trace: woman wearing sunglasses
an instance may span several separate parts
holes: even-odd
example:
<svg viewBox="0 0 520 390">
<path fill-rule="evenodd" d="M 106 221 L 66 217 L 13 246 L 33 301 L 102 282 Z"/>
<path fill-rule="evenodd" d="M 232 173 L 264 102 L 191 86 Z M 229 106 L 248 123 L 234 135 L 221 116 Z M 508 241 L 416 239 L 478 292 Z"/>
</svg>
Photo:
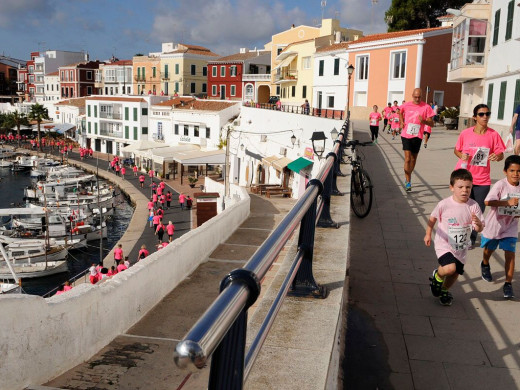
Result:
<svg viewBox="0 0 520 390">
<path fill-rule="evenodd" d="M 459 159 L 456 165 L 455 169 L 464 168 L 470 171 L 473 177 L 473 185 L 470 197 L 478 203 L 483 213 L 485 208 L 484 201 L 490 189 L 491 184 L 490 171 L 490 161 L 496 162 L 501 161 L 504 157 L 505 146 L 499 133 L 488 127 L 488 123 L 491 113 L 488 106 L 484 104 L 478 104 L 473 110 L 473 119 L 476 123 L 474 127 L 467 128 L 461 132 L 454 149 L 454 153 Z M 474 230 L 471 235 L 471 244 L 475 244 L 477 234 Z"/>
</svg>

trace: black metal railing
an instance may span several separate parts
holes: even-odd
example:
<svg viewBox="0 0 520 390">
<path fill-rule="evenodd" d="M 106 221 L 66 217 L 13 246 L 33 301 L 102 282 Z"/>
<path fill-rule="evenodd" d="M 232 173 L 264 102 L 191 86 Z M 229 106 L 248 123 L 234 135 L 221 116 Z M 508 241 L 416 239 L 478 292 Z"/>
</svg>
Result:
<svg viewBox="0 0 520 390">
<path fill-rule="evenodd" d="M 308 183 L 306 191 L 276 228 L 255 253 L 243 268 L 231 271 L 222 281 L 220 287 L 220 294 L 184 338 L 177 344 L 174 356 L 175 363 L 181 368 L 202 369 L 212 356 L 208 389 L 241 389 L 265 340 L 284 299 L 288 294 L 305 297 L 325 299 L 328 295 L 326 287 L 320 285 L 315 281 L 312 270 L 315 227 L 339 227 L 330 217 L 330 199 L 332 194 L 343 195 L 337 191 L 336 177 L 341 174 L 339 167 L 348 134 L 349 124 L 347 119 L 344 124 L 332 151 L 328 155 L 317 176 Z M 298 251 L 273 303 L 249 349 L 246 353 L 247 310 L 258 298 L 260 291 L 260 283 L 294 231 L 299 227 Z"/>
</svg>

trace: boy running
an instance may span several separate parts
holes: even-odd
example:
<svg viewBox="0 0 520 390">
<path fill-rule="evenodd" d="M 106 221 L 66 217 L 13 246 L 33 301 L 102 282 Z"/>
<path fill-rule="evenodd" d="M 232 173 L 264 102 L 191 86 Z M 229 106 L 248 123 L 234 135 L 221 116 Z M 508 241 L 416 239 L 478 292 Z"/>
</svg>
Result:
<svg viewBox="0 0 520 390">
<path fill-rule="evenodd" d="M 489 261 L 493 253 L 498 247 L 504 251 L 505 261 L 505 283 L 503 287 L 504 298 L 509 299 L 514 297 L 512 285 L 515 263 L 515 253 L 518 234 L 518 217 L 520 214 L 518 207 L 520 192 L 520 156 L 512 155 L 506 158 L 504 166 L 504 172 L 506 177 L 495 183 L 484 201 L 486 205 L 491 207 L 485 219 L 485 228 L 482 233 L 481 242 L 481 247 L 484 248 L 483 253 L 483 260 L 481 264 L 481 268 L 482 278 L 488 282 L 492 282 L 492 277 L 490 269 Z"/>
<path fill-rule="evenodd" d="M 400 131 L 400 111 L 399 107 L 397 107 L 395 112 L 392 113 L 389 118 L 391 124 L 392 136 L 393 141 Z"/>
<path fill-rule="evenodd" d="M 433 273 L 430 284 L 432 295 L 439 298 L 441 305 L 450 306 L 453 300 L 452 294 L 448 291 L 460 275 L 464 273 L 465 258 L 470 241 L 471 228 L 479 232 L 483 230 L 482 213 L 478 204 L 469 197 L 471 192 L 472 184 L 472 176 L 470 172 L 464 169 L 458 169 L 452 172 L 450 179 L 450 189 L 453 195 L 440 201 L 433 211 L 429 219 L 424 240 L 425 246 L 430 246 L 432 231 L 437 221 L 439 222 L 435 237 L 434 244 L 439 266 Z"/>
</svg>

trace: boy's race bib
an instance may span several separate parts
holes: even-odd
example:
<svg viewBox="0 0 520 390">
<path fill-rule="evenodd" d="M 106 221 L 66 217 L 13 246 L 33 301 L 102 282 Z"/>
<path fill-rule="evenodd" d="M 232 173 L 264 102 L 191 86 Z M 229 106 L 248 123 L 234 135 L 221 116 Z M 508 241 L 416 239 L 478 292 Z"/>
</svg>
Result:
<svg viewBox="0 0 520 390">
<path fill-rule="evenodd" d="M 498 207 L 498 215 L 516 216 L 520 216 L 520 210 L 519 206 L 505 206 L 503 207 Z M 513 198 L 520 198 L 520 193 L 509 193 L 507 197 L 500 200 L 507 200 Z"/>
<path fill-rule="evenodd" d="M 448 241 L 450 245 L 454 250 L 458 251 L 467 249 L 469 245 L 470 241 L 470 237 L 472 228 L 470 224 L 467 226 L 449 226 L 448 231 Z"/>
</svg>

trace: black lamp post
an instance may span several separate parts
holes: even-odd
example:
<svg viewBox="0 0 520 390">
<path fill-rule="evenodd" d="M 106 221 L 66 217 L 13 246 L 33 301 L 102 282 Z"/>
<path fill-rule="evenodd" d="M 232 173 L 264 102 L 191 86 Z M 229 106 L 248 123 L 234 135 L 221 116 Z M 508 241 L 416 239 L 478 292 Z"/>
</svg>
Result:
<svg viewBox="0 0 520 390">
<path fill-rule="evenodd" d="M 296 142 L 296 137 L 293 133 L 290 139 L 293 146 L 293 149 Z"/>
<path fill-rule="evenodd" d="M 349 120 L 350 116 L 350 93 L 351 77 L 353 73 L 355 68 L 354 67 L 352 64 L 350 64 L 347 69 L 348 73 L 348 87 L 347 106 L 347 117 Z"/>
<path fill-rule="evenodd" d="M 324 152 L 325 148 L 325 143 L 327 138 L 324 133 L 325 132 L 319 131 L 317 132 L 313 132 L 311 139 L 314 153 L 316 154 L 319 160 L 320 160 Z"/>
<path fill-rule="evenodd" d="M 333 141 L 337 141 L 336 140 L 338 137 L 339 133 L 335 127 L 334 127 L 332 131 L 331 132 L 331 137 Z"/>
</svg>

